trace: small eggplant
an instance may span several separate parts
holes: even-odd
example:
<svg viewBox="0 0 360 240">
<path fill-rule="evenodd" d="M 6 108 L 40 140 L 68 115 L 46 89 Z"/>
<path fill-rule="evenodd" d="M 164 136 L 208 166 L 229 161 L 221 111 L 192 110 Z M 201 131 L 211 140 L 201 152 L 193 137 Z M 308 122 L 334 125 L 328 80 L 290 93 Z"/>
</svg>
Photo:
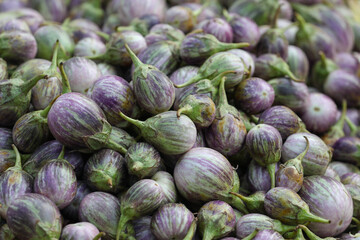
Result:
<svg viewBox="0 0 360 240">
<path fill-rule="evenodd" d="M 211 201 L 202 206 L 199 211 L 197 216 L 198 220 L 198 227 L 200 232 L 203 236 L 203 240 L 211 240 L 220 238 L 229 235 L 235 228 L 236 223 L 234 211 L 230 205 L 225 202 L 216 200 L 218 201 Z"/>
<path fill-rule="evenodd" d="M 67 225 L 63 228 L 61 236 L 61 240 L 71 240 L 75 239 L 88 240 L 95 240 L 100 239 L 101 236 L 99 230 L 92 224 L 88 222 L 77 222 L 79 223 L 69 224 Z M 96 237 L 99 236 L 98 238 Z"/>
<path fill-rule="evenodd" d="M 87 162 L 84 167 L 83 177 L 86 181 L 89 187 L 95 191 L 100 191 L 107 192 L 115 194 L 122 190 L 126 187 L 127 172 L 126 167 L 125 160 L 120 153 L 110 149 L 102 149 L 91 156 Z"/>
<path fill-rule="evenodd" d="M 180 6 L 174 6 L 170 8 L 166 11 L 165 19 L 165 23 L 166 23 L 174 27 L 179 29 L 185 33 L 189 33 L 194 27 L 196 23 L 196 19 L 195 14 L 190 8 L 179 5 Z"/>
<path fill-rule="evenodd" d="M 128 150 L 125 155 L 125 160 L 129 174 L 137 176 L 139 179 L 151 177 L 160 170 L 163 165 L 163 161 L 161 157 L 159 152 L 151 145 L 145 142 L 138 142 L 131 146 Z"/>
<path fill-rule="evenodd" d="M 175 111 L 167 111 L 169 112 L 164 112 L 150 118 L 145 121 L 141 121 L 129 118 L 120 112 L 120 116 L 134 125 L 139 128 L 144 139 L 149 143 L 153 145 L 156 149 L 162 153 L 172 155 L 177 154 L 181 154 L 189 150 L 194 144 L 196 140 L 196 129 L 195 125 L 191 120 L 191 119 L 184 115 L 182 115 L 178 118 Z"/>
<path fill-rule="evenodd" d="M 7 223 L 10 229 L 18 239 L 30 240 L 33 239 L 59 239 L 61 234 L 62 224 L 61 214 L 55 204 L 49 199 L 43 195 L 32 193 L 27 193 L 14 199 L 7 212 Z"/>
<path fill-rule="evenodd" d="M 221 42 L 228 43 L 232 43 L 233 41 L 233 31 L 231 25 L 225 20 L 221 18 L 215 17 L 216 18 L 207 19 L 200 22 L 199 23 L 195 28 L 199 29 L 203 29 L 204 33 L 210 34 L 214 36 Z"/>
<path fill-rule="evenodd" d="M 360 153 L 360 139 L 356 137 L 342 137 L 334 143 L 333 147 L 332 145 L 333 151 L 333 159 L 337 161 L 340 161 L 350 163 L 359 166 L 360 162 L 359 151 Z"/>
<path fill-rule="evenodd" d="M 74 56 L 79 57 L 91 57 L 96 56 L 102 54 L 106 52 L 106 47 L 104 43 L 101 40 L 94 38 L 87 37 L 82 39 L 75 45 L 74 50 Z"/>
<path fill-rule="evenodd" d="M 175 89 L 170 79 L 162 72 L 153 66 L 142 63 L 136 55 L 132 51 L 126 44 L 125 46 L 133 61 L 135 67 L 132 75 L 133 83 L 133 90 L 138 103 L 144 110 L 152 114 L 156 114 L 164 112 L 169 110 L 172 106 L 174 102 L 175 96 Z"/>
<path fill-rule="evenodd" d="M 344 175 L 351 172 L 360 174 L 360 172 L 359 168 L 352 164 L 343 162 L 337 161 L 334 159 L 335 161 L 330 162 L 329 166 L 327 167 L 333 169 L 335 172 L 339 177 L 340 178 Z"/>
<path fill-rule="evenodd" d="M 194 216 L 192 212 L 186 208 L 186 206 L 182 204 L 173 203 L 169 203 L 164 205 L 157 210 L 153 216 L 151 220 L 151 230 L 154 235 L 158 240 L 179 239 L 185 239 L 191 229 L 192 223 L 196 221 Z M 192 232 L 193 235 L 196 232 Z"/>
<path fill-rule="evenodd" d="M 294 75 L 300 79 L 306 79 L 309 73 L 309 61 L 305 53 L 299 48 L 295 46 L 289 45 L 288 50 L 288 55 L 286 60 L 288 64 L 290 69 L 294 74 Z"/>
<path fill-rule="evenodd" d="M 257 114 L 269 108 L 273 104 L 275 96 L 274 90 L 270 84 L 260 78 L 249 78 L 240 82 L 237 86 L 235 90 L 235 96 L 234 94 L 235 101 L 235 105 L 248 114 Z"/>
<path fill-rule="evenodd" d="M 281 156 L 282 138 L 278 130 L 270 125 L 264 124 L 260 124 L 255 127 L 251 129 L 248 133 L 246 137 L 246 145 L 252 158 L 260 165 L 267 168 L 270 175 L 271 183 L 271 188 L 275 187 L 275 169 L 276 163 L 280 160 Z"/>
<path fill-rule="evenodd" d="M 173 176 L 169 173 L 164 171 L 159 171 L 154 175 L 153 175 L 151 179 L 157 182 L 161 188 L 163 193 L 164 198 L 163 199 L 163 204 L 170 203 L 176 203 L 178 198 L 177 189 L 176 189 L 174 180 Z"/>
<path fill-rule="evenodd" d="M 76 6 L 72 7 L 70 12 L 69 15 L 71 18 L 82 18 L 87 19 L 99 25 L 101 25 L 104 17 L 104 10 L 102 6 L 101 2 L 94 0 L 90 1 L 86 1 Z"/>
<path fill-rule="evenodd" d="M 357 75 L 360 73 L 360 62 L 353 54 L 346 52 L 342 52 L 344 53 L 339 53 L 335 56 L 334 61 L 339 68 L 343 70 L 356 76 Z"/>
<path fill-rule="evenodd" d="M 33 178 L 27 172 L 23 171 L 21 163 L 21 158 L 20 154 L 17 149 L 14 145 L 12 145 L 16 155 L 16 162 L 14 167 L 10 167 L 4 172 L 0 176 L 0 190 L 2 194 L 0 196 L 0 216 L 6 220 L 6 213 L 13 200 L 18 197 L 27 193 L 31 193 L 33 189 Z"/>
<path fill-rule="evenodd" d="M 145 37 L 145 39 L 148 46 L 149 46 L 157 42 L 162 41 L 171 41 L 178 42 L 182 41 L 185 37 L 184 33 L 180 30 L 172 26 L 167 24 L 162 24 L 160 23 L 155 25 L 150 29 L 149 35 L 148 33 Z"/>
<path fill-rule="evenodd" d="M 356 173 L 346 173 L 348 174 L 344 174 L 341 178 L 341 182 L 345 185 L 351 184 L 356 185 L 358 185 L 360 188 L 360 174 Z"/>
<path fill-rule="evenodd" d="M 248 182 L 249 180 L 250 189 L 253 191 L 262 191 L 266 192 L 271 189 L 271 179 L 269 173 L 266 168 L 261 166 L 256 163 L 256 161 L 252 160 L 249 165 L 247 177 Z M 278 171 L 278 164 L 276 164 L 275 172 Z"/>
<path fill-rule="evenodd" d="M 29 27 L 26 22 L 20 19 L 7 19 L 9 20 L 4 20 L 0 21 L 0 33 L 10 31 L 19 31 L 31 33 L 31 31 Z"/>
</svg>

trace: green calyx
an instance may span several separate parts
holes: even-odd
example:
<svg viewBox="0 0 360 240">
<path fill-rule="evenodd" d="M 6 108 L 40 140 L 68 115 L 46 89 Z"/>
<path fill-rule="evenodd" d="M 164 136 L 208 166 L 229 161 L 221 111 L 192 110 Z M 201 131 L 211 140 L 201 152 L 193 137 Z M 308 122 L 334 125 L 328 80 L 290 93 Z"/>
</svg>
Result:
<svg viewBox="0 0 360 240">
<path fill-rule="evenodd" d="M 146 64 L 142 63 L 138 57 L 136 55 L 130 48 L 126 43 L 125 46 L 125 47 L 127 51 L 130 56 L 135 67 L 133 77 L 133 79 L 135 79 L 134 76 L 139 75 L 137 74 L 144 76 L 142 77 L 147 78 L 147 75 L 150 70 L 158 70 L 157 68 L 151 65 Z"/>
<path fill-rule="evenodd" d="M 256 237 L 256 236 L 259 231 L 258 229 L 255 229 L 253 232 L 241 240 L 251 240 Z"/>
<path fill-rule="evenodd" d="M 8 169 L 17 170 L 22 170 L 22 163 L 21 156 L 17 148 L 13 143 L 12 146 L 12 147 L 15 153 L 16 158 L 15 162 L 15 166 Z"/>
<path fill-rule="evenodd" d="M 338 67 L 337 64 L 332 60 L 326 57 L 324 53 L 321 51 L 319 52 L 320 58 L 320 60 L 316 62 L 312 71 L 311 78 L 311 85 L 321 90 L 323 89 L 323 86 L 329 74 L 339 68 Z"/>
<path fill-rule="evenodd" d="M 274 60 L 274 62 L 269 65 L 272 71 L 274 76 L 283 76 L 287 75 L 291 79 L 296 82 L 304 82 L 304 80 L 300 79 L 297 78 L 291 71 L 289 66 L 281 57 L 277 56 L 276 57 Z"/>
<path fill-rule="evenodd" d="M 264 192 L 259 191 L 249 196 L 244 196 L 238 193 L 232 192 L 229 193 L 240 198 L 245 204 L 248 210 L 253 213 L 259 213 L 266 214 L 266 212 L 264 208 L 264 204 L 265 194 Z"/>
<path fill-rule="evenodd" d="M 282 168 L 291 167 L 295 167 L 298 173 L 299 174 L 303 174 L 303 170 L 302 161 L 303 159 L 307 153 L 309 149 L 309 141 L 307 137 L 305 135 L 304 137 L 306 141 L 306 146 L 305 150 L 301 153 L 295 158 L 287 161 L 283 164 L 282 163 Z"/>
<path fill-rule="evenodd" d="M 345 119 L 345 120 L 348 125 L 350 129 L 350 135 L 353 136 L 357 136 L 357 134 L 360 130 L 360 127 L 356 126 L 351 120 L 350 118 L 346 116 Z"/>
<path fill-rule="evenodd" d="M 276 170 L 275 171 L 276 167 L 276 163 L 271 163 L 266 166 L 269 174 L 270 175 L 271 183 L 271 188 L 274 188 L 275 186 L 275 180 L 276 180 L 275 176 Z"/>
<path fill-rule="evenodd" d="M 62 80 L 62 94 L 63 94 L 71 92 L 71 89 L 69 81 L 64 69 L 63 62 L 60 62 L 59 66 L 61 74 Z"/>
<path fill-rule="evenodd" d="M 145 36 L 149 33 L 148 29 L 148 25 L 145 21 L 138 18 L 136 18 L 132 20 L 129 26 L 122 26 L 116 27 L 116 31 L 120 32 L 129 30 L 138 32 L 139 33 L 144 36 Z"/>
<path fill-rule="evenodd" d="M 346 100 L 343 100 L 342 105 L 342 113 L 339 119 L 330 129 L 322 138 L 327 145 L 331 146 L 340 138 L 345 136 L 344 130 L 343 130 L 345 122 L 347 109 L 347 104 Z"/>
<path fill-rule="evenodd" d="M 300 225 L 296 228 L 300 229 L 305 232 L 305 233 L 310 240 L 335 240 L 336 238 L 329 237 L 325 238 L 321 238 L 319 237 L 309 230 L 309 228 L 304 225 Z"/>
<path fill-rule="evenodd" d="M 196 232 L 197 224 L 197 219 L 195 218 L 192 223 L 189 229 L 187 234 L 184 238 L 183 240 L 192 240 Z"/>
</svg>

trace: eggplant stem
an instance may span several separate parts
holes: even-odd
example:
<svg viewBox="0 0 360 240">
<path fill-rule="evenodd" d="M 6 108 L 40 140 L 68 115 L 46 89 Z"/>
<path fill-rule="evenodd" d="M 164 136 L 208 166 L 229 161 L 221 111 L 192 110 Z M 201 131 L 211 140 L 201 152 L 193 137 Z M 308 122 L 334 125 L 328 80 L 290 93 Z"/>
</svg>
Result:
<svg viewBox="0 0 360 240">
<path fill-rule="evenodd" d="M 119 113 L 120 117 L 121 117 L 125 120 L 131 123 L 141 129 L 142 128 L 144 127 L 144 122 L 137 120 L 131 118 L 127 116 L 120 111 Z"/>
<path fill-rule="evenodd" d="M 21 155 L 20 154 L 17 148 L 13 143 L 12 146 L 12 147 L 14 151 L 16 156 L 16 160 L 15 165 L 14 167 L 18 169 L 22 169 Z"/>
<path fill-rule="evenodd" d="M 94 240 L 99 240 L 100 238 L 105 236 L 106 234 L 107 233 L 101 232 L 92 239 Z"/>
</svg>

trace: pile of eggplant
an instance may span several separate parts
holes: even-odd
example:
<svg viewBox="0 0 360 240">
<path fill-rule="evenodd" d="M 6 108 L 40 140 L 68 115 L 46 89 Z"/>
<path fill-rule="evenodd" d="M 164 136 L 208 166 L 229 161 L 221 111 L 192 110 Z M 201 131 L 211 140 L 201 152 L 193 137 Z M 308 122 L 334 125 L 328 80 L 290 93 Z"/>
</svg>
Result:
<svg viewBox="0 0 360 240">
<path fill-rule="evenodd" d="M 251 240 L 360 239 L 360 1 L 353 0 L 0 0 L 0 240 Z"/>
</svg>

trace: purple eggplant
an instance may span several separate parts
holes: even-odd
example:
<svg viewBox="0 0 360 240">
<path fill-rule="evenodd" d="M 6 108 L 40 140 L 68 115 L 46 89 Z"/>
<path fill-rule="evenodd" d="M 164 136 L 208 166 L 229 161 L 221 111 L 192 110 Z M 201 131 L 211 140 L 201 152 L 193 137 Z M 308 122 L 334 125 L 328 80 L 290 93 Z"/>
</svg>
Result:
<svg viewBox="0 0 360 240">
<path fill-rule="evenodd" d="M 271 189 L 271 179 L 269 173 L 266 168 L 261 166 L 256 163 L 256 161 L 252 160 L 249 165 L 249 167 L 247 177 L 249 182 L 250 188 L 253 191 L 262 191 L 266 192 Z M 275 170 L 275 172 L 278 171 L 278 165 L 277 163 Z"/>
<path fill-rule="evenodd" d="M 221 18 L 211 18 L 213 19 L 208 19 L 201 22 L 200 22 L 196 28 L 201 29 L 205 32 L 204 33 L 210 34 L 216 37 L 220 42 L 231 43 L 233 42 L 233 30 L 231 26 L 228 22 Z"/>
<path fill-rule="evenodd" d="M 295 46 L 289 45 L 287 58 L 286 60 L 290 68 L 290 69 L 294 74 L 294 75 L 300 79 L 306 79 L 309 73 L 309 61 L 305 53 L 299 48 Z"/>
<path fill-rule="evenodd" d="M 340 178 L 344 175 L 351 172 L 360 174 L 360 172 L 359 168 L 352 164 L 338 161 L 333 161 L 329 164 L 328 168 L 330 168 L 334 170 L 339 177 Z"/>
<path fill-rule="evenodd" d="M 89 59 L 104 61 L 111 64 L 123 67 L 127 67 L 131 66 L 131 59 L 130 55 L 126 52 L 125 43 L 129 46 L 135 54 L 139 54 L 139 53 L 147 48 L 146 42 L 143 36 L 137 32 L 131 31 L 126 31 L 124 32 L 117 32 L 110 35 L 107 44 L 105 53 L 91 57 Z"/>
<path fill-rule="evenodd" d="M 262 112 L 267 109 L 273 104 L 275 96 L 274 90 L 270 84 L 260 78 L 249 78 L 242 81 L 236 88 L 234 97 L 235 99 L 235 105 L 239 107 L 242 110 L 249 114 L 256 114 Z"/>
<path fill-rule="evenodd" d="M 324 174 L 324 176 L 330 177 L 336 180 L 341 181 L 340 178 L 339 174 L 332 168 L 329 166 L 331 165 L 329 165 Z"/>
<path fill-rule="evenodd" d="M 24 7 L 26 8 L 13 9 L 2 13 L 2 16 L 6 18 L 14 18 L 19 19 L 24 21 L 28 24 L 30 28 L 32 33 L 34 33 L 40 26 L 44 21 L 44 19 L 42 15 L 37 11 L 33 9 L 28 8 Z M 16 1 L 11 1 L 14 2 Z"/>
<path fill-rule="evenodd" d="M 118 143 L 114 133 L 113 135 L 111 125 L 107 122 L 104 114 L 98 105 L 94 101 L 80 93 L 67 93 L 60 96 L 55 102 L 49 112 L 48 117 L 48 125 L 51 133 L 59 142 L 72 149 L 81 149 L 86 151 L 91 150 L 98 150 L 106 147 L 120 152 L 121 153 L 125 153 L 126 149 Z"/>
<path fill-rule="evenodd" d="M 345 99 L 350 107 L 356 107 L 360 106 L 360 97 L 358 93 L 360 90 L 360 80 L 354 75 L 349 73 L 344 70 L 339 69 L 334 71 L 328 75 L 323 87 L 326 94 L 332 98 L 338 103 L 341 103 L 342 100 Z"/>
<path fill-rule="evenodd" d="M 0 149 L 7 149 L 11 150 L 12 148 L 13 141 L 12 138 L 12 130 L 7 128 L 0 128 Z"/>
<path fill-rule="evenodd" d="M 300 116 L 309 131 L 317 133 L 324 133 L 328 131 L 333 124 L 335 124 L 337 115 L 337 109 L 336 105 L 332 99 L 326 95 L 321 93 L 310 93 L 307 104 L 303 110 L 302 114 Z"/>
<path fill-rule="evenodd" d="M 260 56 L 256 59 L 255 64 L 255 76 L 256 76 L 265 80 L 267 80 L 278 77 L 282 77 L 287 76 L 291 78 L 293 80 L 302 82 L 302 80 L 299 80 L 291 71 L 288 64 L 280 57 L 274 54 L 267 53 Z"/>
<path fill-rule="evenodd" d="M 32 193 L 28 193 L 15 199 L 14 199 L 7 212 L 7 223 L 11 231 L 15 234 L 16 238 L 25 240 L 36 239 L 59 239 L 62 228 L 62 221 L 60 213 L 55 204 L 49 199 L 43 195 Z"/>
<path fill-rule="evenodd" d="M 192 222 L 195 222 L 195 218 L 192 212 L 186 208 L 186 206 L 182 204 L 173 203 L 169 203 L 164 205 L 157 210 L 153 216 L 151 220 L 151 230 L 155 237 L 160 240 L 177 239 L 185 239 L 191 229 Z M 192 232 L 193 235 L 196 232 Z"/>
<path fill-rule="evenodd" d="M 194 144 L 196 140 L 196 128 L 194 123 L 186 115 L 182 115 L 178 118 L 175 111 L 167 111 L 169 112 L 164 112 L 147 119 L 146 121 L 141 121 L 129 118 L 120 112 L 121 117 L 133 124 L 141 130 L 141 134 L 146 141 L 154 146 L 159 152 L 170 155 L 181 154 L 189 150 Z"/>
<path fill-rule="evenodd" d="M 237 192 L 239 186 L 236 186 L 236 177 L 232 167 L 228 160 L 221 154 L 213 149 L 202 147 L 198 147 L 192 149 L 183 155 L 178 161 L 174 170 L 174 177 L 177 188 L 182 196 L 189 201 L 195 203 L 199 203 L 218 199 L 226 202 L 243 212 L 247 212 L 245 205 L 240 199 L 228 193 L 231 191 Z"/>
<path fill-rule="evenodd" d="M 170 8 L 166 11 L 165 19 L 165 23 L 179 29 L 185 33 L 189 33 L 193 29 L 195 24 L 196 24 L 196 19 L 194 16 L 194 14 L 190 8 L 184 6 L 178 5 L 180 6 L 174 6 Z"/>
<path fill-rule="evenodd" d="M 179 42 L 183 40 L 185 36 L 183 32 L 180 30 L 172 26 L 167 24 L 160 23 L 155 25 L 150 29 L 150 31 L 145 37 L 146 42 L 148 46 L 160 41 L 164 41 L 171 40 L 169 41 Z"/>
<path fill-rule="evenodd" d="M 323 87 L 325 82 L 328 77 L 328 75 L 334 71 L 338 68 L 337 64 L 331 59 L 326 57 L 324 53 L 320 51 L 320 58 L 314 65 L 311 71 L 311 75 L 309 76 L 310 82 L 310 84 L 320 90 L 323 90 Z"/>
<path fill-rule="evenodd" d="M 308 204 L 311 212 L 320 217 L 331 220 L 331 224 L 317 223 L 310 223 L 308 226 L 310 230 L 320 237 L 328 237 L 335 236 L 343 232 L 350 224 L 353 212 L 353 202 L 350 194 L 343 184 L 331 178 L 323 176 L 311 176 L 304 179 L 304 183 L 299 193 L 300 197 Z"/>
<path fill-rule="evenodd" d="M 84 167 L 83 177 L 86 181 L 89 187 L 95 191 L 100 191 L 107 192 L 115 194 L 122 190 L 126 187 L 127 172 L 125 160 L 119 153 L 113 150 L 109 149 L 102 149 L 91 156 L 87 162 Z"/>
<path fill-rule="evenodd" d="M 154 235 L 151 230 L 152 229 L 151 226 L 152 217 L 150 216 L 145 216 L 143 217 L 133 221 L 133 226 L 135 233 L 135 238 L 138 240 L 157 240 L 157 239 Z"/>
<path fill-rule="evenodd" d="M 245 49 L 249 50 L 254 48 L 257 44 L 260 38 L 260 34 L 259 29 L 256 23 L 252 20 L 251 19 L 244 16 L 241 16 L 235 13 L 231 13 L 224 15 L 231 26 L 233 31 L 233 42 L 237 43 L 242 42 L 247 42 L 251 45 Z"/>
<path fill-rule="evenodd" d="M 352 198 L 353 204 L 353 217 L 358 218 L 360 217 L 360 187 L 357 183 L 357 185 L 351 184 L 346 184 L 345 186 L 346 188 L 349 192 Z"/>
<path fill-rule="evenodd" d="M 302 112 L 306 106 L 309 96 L 309 92 L 308 88 L 305 83 L 294 82 L 289 79 L 285 78 L 277 78 L 269 81 L 269 83 L 272 87 L 274 91 L 275 95 L 274 103 L 277 105 L 283 105 L 287 107 L 296 112 Z"/>
<path fill-rule="evenodd" d="M 157 182 L 162 190 L 163 194 L 163 204 L 170 203 L 176 203 L 178 198 L 177 190 L 176 189 L 174 180 L 173 176 L 169 173 L 164 171 L 159 171 L 154 175 L 153 175 L 151 179 Z"/>
<path fill-rule="evenodd" d="M 264 230 L 259 231 L 256 235 L 252 240 L 284 240 L 283 236 L 279 233 L 276 231 L 268 229 L 264 229 Z"/>
<path fill-rule="evenodd" d="M 82 39 L 75 45 L 74 50 L 74 56 L 79 57 L 91 57 L 96 56 L 102 54 L 106 52 L 106 47 L 104 43 L 101 40 L 94 38 L 87 37 Z"/>
<path fill-rule="evenodd" d="M 48 76 L 42 74 L 34 77 L 29 80 L 25 81 L 18 78 L 5 80 L 0 81 L 0 92 L 3 97 L 1 98 L 0 103 L 0 127 L 8 127 L 13 126 L 16 121 L 23 115 L 28 111 L 30 105 L 31 93 L 31 89 L 35 86 L 37 82 L 44 78 L 48 78 Z"/>
<path fill-rule="evenodd" d="M 236 224 L 236 236 L 241 239 L 245 238 L 246 237 L 255 231 L 256 229 L 260 231 L 266 229 L 268 229 L 276 231 L 280 233 L 280 234 L 284 234 L 284 233 L 295 229 L 296 227 L 294 226 L 286 225 L 282 223 L 278 220 L 273 219 L 265 215 L 261 214 L 253 213 L 254 214 L 249 214 L 245 215 L 238 220 Z"/>
<path fill-rule="evenodd" d="M 173 72 L 170 76 L 170 80 L 172 81 L 174 85 L 180 85 L 186 82 L 192 78 L 193 77 L 197 75 L 199 69 L 198 67 L 190 66 L 184 66 L 186 67 L 182 67 Z M 176 105 L 176 103 L 179 96 L 181 92 L 182 92 L 187 89 L 185 88 L 176 88 L 175 91 L 175 97 L 174 108 Z"/>
<path fill-rule="evenodd" d="M 229 235 L 235 228 L 236 221 L 235 218 L 235 214 L 231 206 L 225 202 L 216 200 L 218 201 L 211 201 L 207 203 L 201 207 L 198 213 L 198 227 L 200 232 L 203 236 L 203 240 L 208 240 L 217 239 Z"/>
<path fill-rule="evenodd" d="M 46 20 L 58 22 L 62 22 L 65 18 L 67 14 L 67 10 L 65 2 L 60 0 L 37 0 L 35 1 L 31 1 L 31 7 L 39 11 L 39 12 Z"/>
<path fill-rule="evenodd" d="M 88 187 L 85 182 L 80 180 L 80 181 L 77 182 L 77 189 L 76 194 L 74 198 L 68 206 L 63 209 L 61 211 L 63 215 L 72 220 L 77 221 L 78 219 L 80 204 L 84 197 L 89 194 L 91 193 L 91 191 Z"/>
<path fill-rule="evenodd" d="M 354 75 L 356 75 L 359 73 L 360 69 L 360 61 L 352 54 L 345 52 L 341 52 L 343 53 L 339 53 L 335 56 L 334 61 L 339 68 L 344 70 L 345 71 Z"/>
<path fill-rule="evenodd" d="M 54 202 L 59 209 L 62 209 L 69 205 L 76 195 L 77 183 L 76 175 L 72 166 L 70 163 L 63 159 L 64 153 L 63 150 L 58 159 L 51 160 L 45 163 L 45 165 L 40 169 L 35 178 L 34 183 L 34 192 L 41 194 L 47 197 Z"/>
<path fill-rule="evenodd" d="M 282 161 L 285 162 L 291 159 L 295 158 L 299 155 L 305 150 L 307 142 L 304 136 L 308 139 L 309 143 L 309 149 L 305 155 L 302 161 L 302 165 L 304 169 L 304 176 L 317 175 L 323 175 L 331 159 L 332 155 L 330 147 L 325 144 L 319 137 L 313 134 L 309 133 L 296 133 L 291 135 L 290 135 L 284 143 L 282 149 Z"/>
<path fill-rule="evenodd" d="M 260 115 L 259 119 L 259 123 L 268 125 L 272 126 L 278 130 L 281 135 L 283 140 L 285 141 L 287 137 L 294 133 L 301 132 L 306 132 L 306 129 L 305 125 L 299 117 L 290 109 L 284 106 L 275 106 L 266 110 Z"/>
<path fill-rule="evenodd" d="M 10 19 L 6 20 L 0 21 L 0 34 L 1 32 L 12 31 L 19 31 L 32 33 L 29 27 L 26 22 L 19 19 Z"/>
<path fill-rule="evenodd" d="M 78 18 L 80 19 L 74 19 L 68 22 L 66 21 L 62 24 L 62 28 L 72 37 L 75 43 L 76 43 L 85 38 L 91 38 L 99 40 L 102 40 L 102 36 L 101 38 L 98 34 L 101 31 L 98 25 L 91 21 L 86 19 Z"/>
<path fill-rule="evenodd" d="M 247 51 L 240 49 L 232 49 L 227 51 L 225 51 L 234 54 L 240 58 L 243 62 L 246 67 L 246 69 L 250 72 L 249 75 L 250 77 L 253 76 L 255 69 L 255 55 L 254 55 Z"/>
<path fill-rule="evenodd" d="M 116 240 L 119 240 L 122 235 L 125 231 L 125 227 L 128 222 L 135 219 L 145 216 L 151 213 L 161 206 L 163 202 L 164 197 L 162 189 L 159 184 L 155 181 L 150 179 L 144 179 L 137 182 L 129 188 L 126 192 L 121 198 L 121 216 L 118 225 L 117 229 Z"/>
<path fill-rule="evenodd" d="M 37 42 L 32 34 L 28 32 L 16 31 L 8 31 L 0 33 L 0 40 L 1 44 L 0 51 L 0 57 L 8 61 L 20 62 L 21 63 L 27 60 L 35 58 L 38 48 Z"/>
<path fill-rule="evenodd" d="M 271 188 L 275 187 L 275 169 L 276 163 L 280 160 L 281 156 L 282 138 L 278 130 L 270 125 L 264 124 L 260 124 L 255 127 L 251 129 L 248 133 L 246 137 L 246 145 L 252 158 L 260 165 L 267 168 L 270 175 L 271 181 Z"/>
<path fill-rule="evenodd" d="M 283 187 L 288 188 L 294 191 L 294 192 L 298 192 L 300 189 L 303 183 L 304 175 L 303 170 L 302 161 L 309 149 L 309 143 L 308 139 L 304 135 L 304 137 L 306 141 L 306 149 L 295 158 L 289 160 L 283 164 L 280 165 L 279 169 L 276 173 L 276 186 L 279 187 Z"/>
<path fill-rule="evenodd" d="M 67 225 L 63 228 L 61 236 L 61 240 L 71 240 L 75 239 L 90 240 L 94 240 L 100 233 L 98 229 L 92 223 L 86 222 L 77 222 L 79 223 L 69 224 Z"/>
<path fill-rule="evenodd" d="M 332 147 L 333 147 L 333 159 L 337 161 L 347 162 L 352 164 L 359 165 L 360 161 L 359 153 L 360 149 L 360 139 L 356 137 L 343 137 L 336 141 Z"/>
<path fill-rule="evenodd" d="M 125 46 L 132 59 L 134 63 L 135 67 L 134 71 L 132 75 L 133 83 L 133 90 L 138 103 L 144 110 L 152 114 L 157 114 L 169 110 L 172 106 L 174 102 L 175 96 L 175 89 L 170 79 L 163 73 L 155 67 L 150 65 L 145 64 L 141 62 L 127 45 Z"/>
<path fill-rule="evenodd" d="M 195 32 L 187 35 L 182 41 L 180 47 L 180 56 L 186 63 L 190 64 L 199 65 L 203 63 L 207 58 L 216 53 L 221 52 L 232 49 L 240 48 L 245 47 L 249 45 L 248 43 L 233 43 L 223 42 L 219 41 L 216 37 L 210 34 L 206 33 L 199 32 Z"/>
<path fill-rule="evenodd" d="M 341 182 L 345 185 L 351 184 L 356 185 L 358 185 L 360 188 L 360 174 L 356 173 L 346 173 L 348 174 L 344 174 L 341 178 Z"/>
<path fill-rule="evenodd" d="M 50 60 L 52 56 L 52 50 L 57 40 L 60 42 L 60 50 L 58 54 L 59 59 L 67 59 L 71 57 L 73 53 L 74 49 L 74 43 L 72 38 L 68 34 L 68 33 L 59 26 L 55 25 L 49 25 L 47 26 L 42 26 L 35 32 L 34 36 L 36 40 L 38 47 L 38 51 L 37 56 L 40 58 Z"/>
<path fill-rule="evenodd" d="M 104 112 L 109 123 L 114 126 L 120 127 L 124 127 L 128 126 L 127 122 L 122 119 L 119 115 L 119 111 L 120 111 L 127 115 L 132 116 L 134 110 L 134 106 L 136 103 L 135 96 L 128 82 L 122 78 L 117 76 L 107 75 L 108 76 L 103 76 L 97 79 L 88 93 L 88 96 L 95 101 L 98 105 Z"/>
<path fill-rule="evenodd" d="M 181 102 L 177 111 L 177 115 L 179 116 L 183 114 L 189 117 L 194 123 L 198 127 L 209 127 L 215 119 L 216 112 L 216 108 L 215 104 L 211 98 L 206 95 L 198 94 L 188 96 Z"/>
<path fill-rule="evenodd" d="M 79 217 L 80 221 L 85 222 L 91 223 L 96 226 L 99 231 L 106 233 L 106 239 L 114 239 L 116 235 L 117 222 L 119 221 L 120 217 L 120 201 L 114 196 L 108 193 L 100 192 L 94 192 L 89 194 L 84 197 L 80 204 L 79 211 Z"/>
<path fill-rule="evenodd" d="M 33 189 L 33 178 L 29 174 L 22 170 L 21 159 L 20 153 L 18 152 L 17 148 L 13 145 L 14 150 L 16 155 L 16 161 L 15 166 L 9 168 L 4 172 L 0 176 L 0 189 L 1 193 L 0 200 L 0 216 L 6 220 L 6 213 L 13 200 L 18 197 L 27 193 L 31 193 Z"/>
<path fill-rule="evenodd" d="M 64 62 L 64 69 L 69 81 L 72 91 L 81 93 L 86 94 L 93 85 L 95 81 L 101 77 L 101 73 L 94 61 L 81 57 L 73 57 Z"/>
<path fill-rule="evenodd" d="M 288 188 L 280 187 L 276 187 L 268 191 L 265 196 L 264 205 L 266 211 L 269 216 L 279 220 L 285 224 L 294 225 L 303 224 L 307 222 L 330 223 L 330 220 L 320 217 L 310 212 L 309 206 L 304 202 L 298 194 L 292 190 Z"/>
<path fill-rule="evenodd" d="M 159 152 L 151 145 L 145 142 L 138 142 L 131 146 L 126 153 L 125 158 L 126 165 L 128 170 L 129 174 L 137 176 L 139 179 L 151 177 L 163 167 L 163 161 L 161 157 Z"/>
</svg>

